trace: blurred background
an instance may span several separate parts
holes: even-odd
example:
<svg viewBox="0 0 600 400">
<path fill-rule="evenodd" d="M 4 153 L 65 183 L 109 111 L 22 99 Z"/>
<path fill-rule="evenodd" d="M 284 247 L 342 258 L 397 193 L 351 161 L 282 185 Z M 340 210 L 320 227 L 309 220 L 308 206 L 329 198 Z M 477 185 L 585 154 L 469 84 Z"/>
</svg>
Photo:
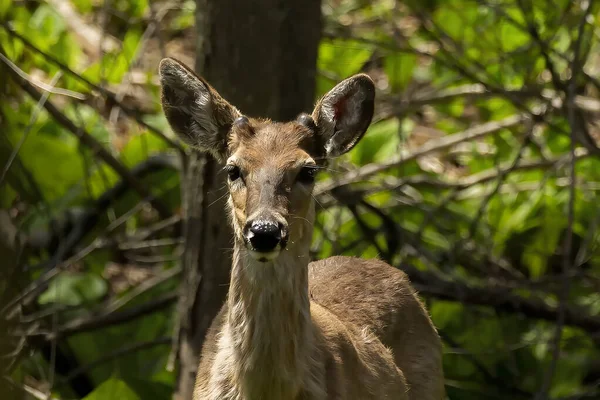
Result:
<svg viewBox="0 0 600 400">
<path fill-rule="evenodd" d="M 378 257 L 406 271 L 428 307 L 443 340 L 447 392 L 450 399 L 600 399 L 600 99 L 600 4 L 592 0 L 286 0 L 196 0 L 0 0 L 0 393 L 3 399 L 189 399 L 199 351 L 206 329 L 226 294 L 231 238 L 223 211 L 224 179 L 216 162 L 183 146 L 170 131 L 160 107 L 157 67 L 162 56 L 177 57 L 208 79 L 222 95 L 248 115 L 286 120 L 311 109 L 317 99 L 342 79 L 360 71 L 371 75 L 377 86 L 376 113 L 367 135 L 352 152 L 336 160 L 318 179 L 315 196 L 318 203 L 313 248 L 315 259 L 337 254 Z"/>
</svg>

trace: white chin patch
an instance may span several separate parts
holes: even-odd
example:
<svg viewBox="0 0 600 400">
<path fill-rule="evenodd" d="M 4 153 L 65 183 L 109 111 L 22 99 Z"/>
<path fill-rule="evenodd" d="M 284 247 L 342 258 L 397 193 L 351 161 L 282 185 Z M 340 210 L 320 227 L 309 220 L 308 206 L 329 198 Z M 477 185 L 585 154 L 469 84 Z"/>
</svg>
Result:
<svg viewBox="0 0 600 400">
<path fill-rule="evenodd" d="M 250 257 L 257 261 L 262 262 L 269 262 L 274 260 L 279 256 L 280 252 L 279 245 L 274 251 L 268 252 L 261 252 L 255 251 L 250 249 L 248 250 Z"/>
</svg>

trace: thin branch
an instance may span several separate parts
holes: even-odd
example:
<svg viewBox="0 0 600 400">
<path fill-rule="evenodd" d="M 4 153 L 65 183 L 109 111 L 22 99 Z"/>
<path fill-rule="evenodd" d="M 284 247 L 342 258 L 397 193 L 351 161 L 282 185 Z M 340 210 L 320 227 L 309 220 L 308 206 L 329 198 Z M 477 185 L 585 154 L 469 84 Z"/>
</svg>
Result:
<svg viewBox="0 0 600 400">
<path fill-rule="evenodd" d="M 172 246 L 185 243 L 182 238 L 161 238 L 163 239 L 158 239 L 143 241 L 130 241 L 118 244 L 118 248 L 121 250 L 133 250 L 146 249 L 150 248 L 168 246 Z"/>
<path fill-rule="evenodd" d="M 37 87 L 47 93 L 60 95 L 74 98 L 79 100 L 83 100 L 87 97 L 84 94 L 65 89 L 59 88 L 54 87 L 53 83 L 48 84 L 41 82 L 34 78 L 29 75 L 22 70 L 2 53 L 0 51 L 0 58 L 12 71 L 15 74 L 32 85 Z"/>
</svg>

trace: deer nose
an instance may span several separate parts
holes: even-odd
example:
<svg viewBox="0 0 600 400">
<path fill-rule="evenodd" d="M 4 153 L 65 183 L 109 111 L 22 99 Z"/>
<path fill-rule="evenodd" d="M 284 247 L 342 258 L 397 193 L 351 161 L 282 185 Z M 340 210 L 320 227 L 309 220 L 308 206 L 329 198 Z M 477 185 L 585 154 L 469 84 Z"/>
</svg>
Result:
<svg viewBox="0 0 600 400">
<path fill-rule="evenodd" d="M 275 221 L 267 220 L 256 220 L 250 221 L 246 224 L 246 233 L 245 235 L 247 240 L 255 251 L 268 253 L 272 251 L 281 243 L 284 236 L 283 232 L 283 228 L 281 224 Z"/>
</svg>

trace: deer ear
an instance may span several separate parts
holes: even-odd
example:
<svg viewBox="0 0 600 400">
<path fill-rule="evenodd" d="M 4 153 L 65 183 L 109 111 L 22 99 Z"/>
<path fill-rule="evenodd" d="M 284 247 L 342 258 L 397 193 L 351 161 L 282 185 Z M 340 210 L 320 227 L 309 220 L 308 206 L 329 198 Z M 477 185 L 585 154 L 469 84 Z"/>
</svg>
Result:
<svg viewBox="0 0 600 400">
<path fill-rule="evenodd" d="M 226 156 L 227 150 L 228 134 L 233 121 L 242 114 L 218 94 L 206 81 L 199 77 L 190 69 L 182 63 L 172 58 L 165 58 L 160 62 L 159 71 L 161 87 L 161 100 L 164 113 L 173 131 L 186 143 L 203 151 L 209 152 L 219 160 L 223 160 Z"/>
<path fill-rule="evenodd" d="M 317 126 L 317 130 L 325 147 L 326 157 L 333 157 L 341 155 L 352 149 L 363 136 L 371 122 L 374 111 L 375 88 L 372 79 L 365 74 L 358 74 L 342 81 L 320 99 L 314 110 L 312 116 Z"/>
</svg>

